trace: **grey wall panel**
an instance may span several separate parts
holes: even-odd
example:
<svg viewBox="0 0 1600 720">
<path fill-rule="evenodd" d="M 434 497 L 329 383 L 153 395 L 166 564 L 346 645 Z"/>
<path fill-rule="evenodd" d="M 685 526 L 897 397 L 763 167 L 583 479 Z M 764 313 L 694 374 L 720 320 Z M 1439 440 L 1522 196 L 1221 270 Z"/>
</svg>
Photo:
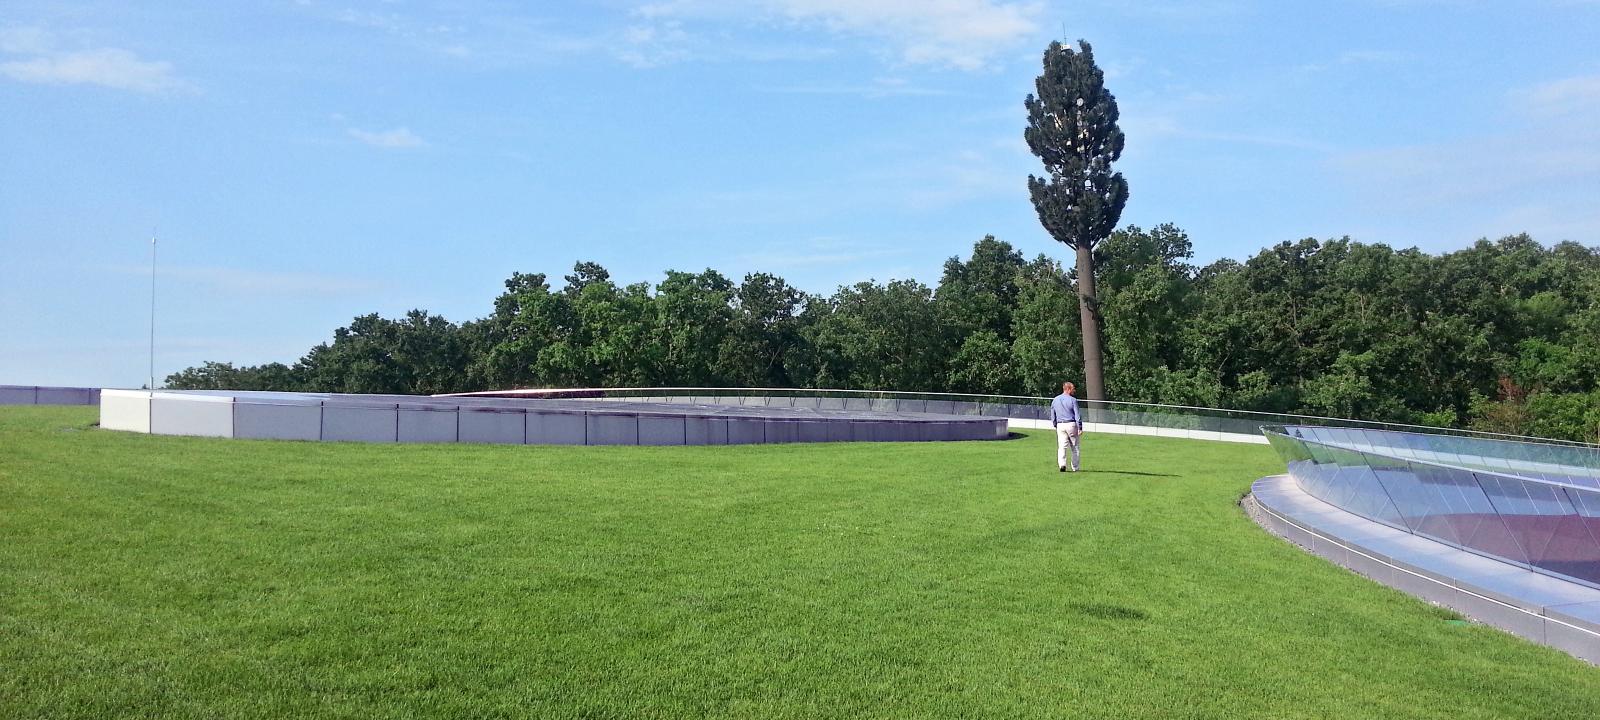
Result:
<svg viewBox="0 0 1600 720">
<path fill-rule="evenodd" d="M 207 437 L 233 437 L 232 401 L 189 398 L 175 398 L 158 394 L 151 400 L 151 430 L 153 434 L 202 436 Z"/>
<path fill-rule="evenodd" d="M 691 399 L 693 404 L 710 405 L 717 404 L 717 400 L 715 396 L 695 396 Z"/>
<path fill-rule="evenodd" d="M 395 407 L 361 407 L 329 405 L 323 411 L 323 439 L 331 441 L 397 442 L 399 438 L 399 410 Z"/>
<path fill-rule="evenodd" d="M 931 412 L 927 409 L 929 401 L 920 399 L 901 399 L 897 401 L 897 410 L 900 412 L 918 412 L 916 413 Z"/>
<path fill-rule="evenodd" d="M 100 388 L 41 386 L 0 385 L 0 405 L 99 405 Z"/>
<path fill-rule="evenodd" d="M 314 441 L 321 439 L 321 406 L 309 404 L 269 404 L 240 402 L 233 405 L 234 437 L 255 439 L 302 440 Z"/>
<path fill-rule="evenodd" d="M 845 409 L 850 410 L 866 410 L 871 409 L 869 400 L 865 398 L 850 397 L 845 399 Z"/>
<path fill-rule="evenodd" d="M 729 418 L 727 422 L 728 432 L 728 444 L 757 444 L 766 442 L 765 427 L 764 421 L 759 419 Z"/>
<path fill-rule="evenodd" d="M 845 409 L 845 399 L 841 398 L 819 398 L 818 408 L 825 410 L 841 410 Z"/>
<path fill-rule="evenodd" d="M 946 400 L 930 400 L 925 403 L 924 412 L 940 414 L 956 414 L 955 402 Z"/>
<path fill-rule="evenodd" d="M 724 445 L 728 443 L 728 420 L 721 418 L 697 417 L 687 417 L 685 421 L 685 437 L 687 445 Z"/>
<path fill-rule="evenodd" d="M 792 423 L 796 430 L 795 442 L 827 442 L 831 439 L 828 431 L 829 421 L 800 421 Z"/>
<path fill-rule="evenodd" d="M 798 423 L 793 421 L 764 420 L 765 443 L 790 443 L 798 441 Z"/>
<path fill-rule="evenodd" d="M 459 414 L 459 441 L 470 443 L 511 444 L 523 444 L 525 436 L 525 413 L 521 411 L 506 411 L 476 410 L 463 407 Z"/>
<path fill-rule="evenodd" d="M 454 410 L 426 410 L 401 408 L 398 412 L 398 441 L 416 443 L 453 443 L 458 441 L 457 431 L 458 413 Z"/>
<path fill-rule="evenodd" d="M 638 444 L 643 445 L 684 445 L 686 441 L 686 424 L 684 416 L 674 417 L 641 415 L 638 419 Z"/>
<path fill-rule="evenodd" d="M 869 409 L 876 411 L 889 412 L 893 412 L 897 411 L 898 404 L 896 400 L 885 398 L 870 399 L 869 405 Z"/>
<path fill-rule="evenodd" d="M 587 444 L 588 436 L 587 415 L 579 413 L 560 413 L 540 412 L 529 410 L 527 417 L 527 433 L 526 440 L 527 444 L 582 445 Z"/>
<path fill-rule="evenodd" d="M 626 414 L 604 414 L 592 413 L 587 416 L 588 445 L 638 445 L 638 420 L 636 415 Z"/>
<path fill-rule="evenodd" d="M 819 408 L 821 399 L 816 397 L 796 397 L 792 399 L 792 407 L 815 409 Z"/>
<path fill-rule="evenodd" d="M 37 404 L 44 405 L 91 405 L 91 390 L 87 388 L 47 387 L 38 387 L 37 392 Z"/>
</svg>

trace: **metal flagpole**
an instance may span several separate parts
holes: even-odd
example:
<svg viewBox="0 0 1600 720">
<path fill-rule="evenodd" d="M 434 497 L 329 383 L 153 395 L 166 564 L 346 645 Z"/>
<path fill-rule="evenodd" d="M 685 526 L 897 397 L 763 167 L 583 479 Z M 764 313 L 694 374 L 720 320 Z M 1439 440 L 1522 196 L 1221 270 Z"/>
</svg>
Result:
<svg viewBox="0 0 1600 720">
<path fill-rule="evenodd" d="M 150 314 L 149 383 L 148 388 L 151 392 L 155 390 L 155 373 L 154 369 L 156 291 L 156 265 L 157 243 L 156 237 L 152 236 L 151 241 L 151 279 Z"/>
</svg>

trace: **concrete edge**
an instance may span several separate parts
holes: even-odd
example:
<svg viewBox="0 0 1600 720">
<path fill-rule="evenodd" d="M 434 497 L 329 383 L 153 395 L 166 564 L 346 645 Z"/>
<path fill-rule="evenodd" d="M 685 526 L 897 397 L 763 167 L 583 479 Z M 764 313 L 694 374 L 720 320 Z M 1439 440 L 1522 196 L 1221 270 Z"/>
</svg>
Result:
<svg viewBox="0 0 1600 720">
<path fill-rule="evenodd" d="M 1326 528 L 1320 527 L 1263 503 L 1256 492 L 1259 483 L 1288 477 L 1280 475 L 1259 479 L 1240 503 L 1247 516 L 1266 531 L 1350 571 L 1434 605 L 1448 608 L 1476 621 L 1533 642 L 1562 651 L 1593 665 L 1600 665 L 1600 625 L 1591 625 L 1561 613 L 1558 606 L 1546 608 L 1530 601 L 1506 602 L 1464 580 L 1419 571 Z M 1479 558 L 1483 557 L 1434 542 L 1445 550 Z M 1353 514 L 1337 511 L 1341 515 L 1379 526 Z M 1546 578 L 1550 577 L 1527 570 L 1530 575 Z"/>
</svg>

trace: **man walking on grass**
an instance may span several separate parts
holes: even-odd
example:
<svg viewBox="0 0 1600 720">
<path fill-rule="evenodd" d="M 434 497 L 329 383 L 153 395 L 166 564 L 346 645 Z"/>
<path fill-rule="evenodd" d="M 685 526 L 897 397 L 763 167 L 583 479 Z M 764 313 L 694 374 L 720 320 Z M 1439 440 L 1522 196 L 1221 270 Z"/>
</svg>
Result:
<svg viewBox="0 0 1600 720">
<path fill-rule="evenodd" d="M 1050 408 L 1050 418 L 1057 435 L 1058 445 L 1058 472 L 1068 472 L 1067 455 L 1069 445 L 1071 452 L 1071 471 L 1078 472 L 1080 459 L 1079 442 L 1083 429 L 1083 423 L 1077 400 L 1072 394 L 1076 388 L 1072 382 L 1064 382 L 1062 393 L 1053 399 Z"/>
</svg>

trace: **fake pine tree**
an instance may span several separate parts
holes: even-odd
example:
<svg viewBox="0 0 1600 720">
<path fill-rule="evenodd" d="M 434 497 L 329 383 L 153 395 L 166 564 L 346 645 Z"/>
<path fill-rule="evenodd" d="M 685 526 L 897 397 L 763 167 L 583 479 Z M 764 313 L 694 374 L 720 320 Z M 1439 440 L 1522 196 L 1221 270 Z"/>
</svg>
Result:
<svg viewBox="0 0 1600 720">
<path fill-rule="evenodd" d="M 1092 401 L 1105 399 L 1100 330 L 1100 317 L 1094 290 L 1093 248 L 1116 227 L 1128 196 L 1128 185 L 1120 173 L 1113 172 L 1111 166 L 1123 151 L 1124 137 L 1117 124 L 1118 110 L 1114 96 L 1104 88 L 1102 71 L 1095 64 L 1089 43 L 1080 40 L 1078 51 L 1053 41 L 1044 53 L 1043 72 L 1036 80 L 1037 96 L 1029 94 L 1024 102 L 1030 116 L 1024 136 L 1032 152 L 1043 161 L 1046 177 L 1028 176 L 1031 198 L 1043 226 L 1053 238 L 1076 250 L 1078 291 L 1084 356 L 1086 397 Z"/>
</svg>

